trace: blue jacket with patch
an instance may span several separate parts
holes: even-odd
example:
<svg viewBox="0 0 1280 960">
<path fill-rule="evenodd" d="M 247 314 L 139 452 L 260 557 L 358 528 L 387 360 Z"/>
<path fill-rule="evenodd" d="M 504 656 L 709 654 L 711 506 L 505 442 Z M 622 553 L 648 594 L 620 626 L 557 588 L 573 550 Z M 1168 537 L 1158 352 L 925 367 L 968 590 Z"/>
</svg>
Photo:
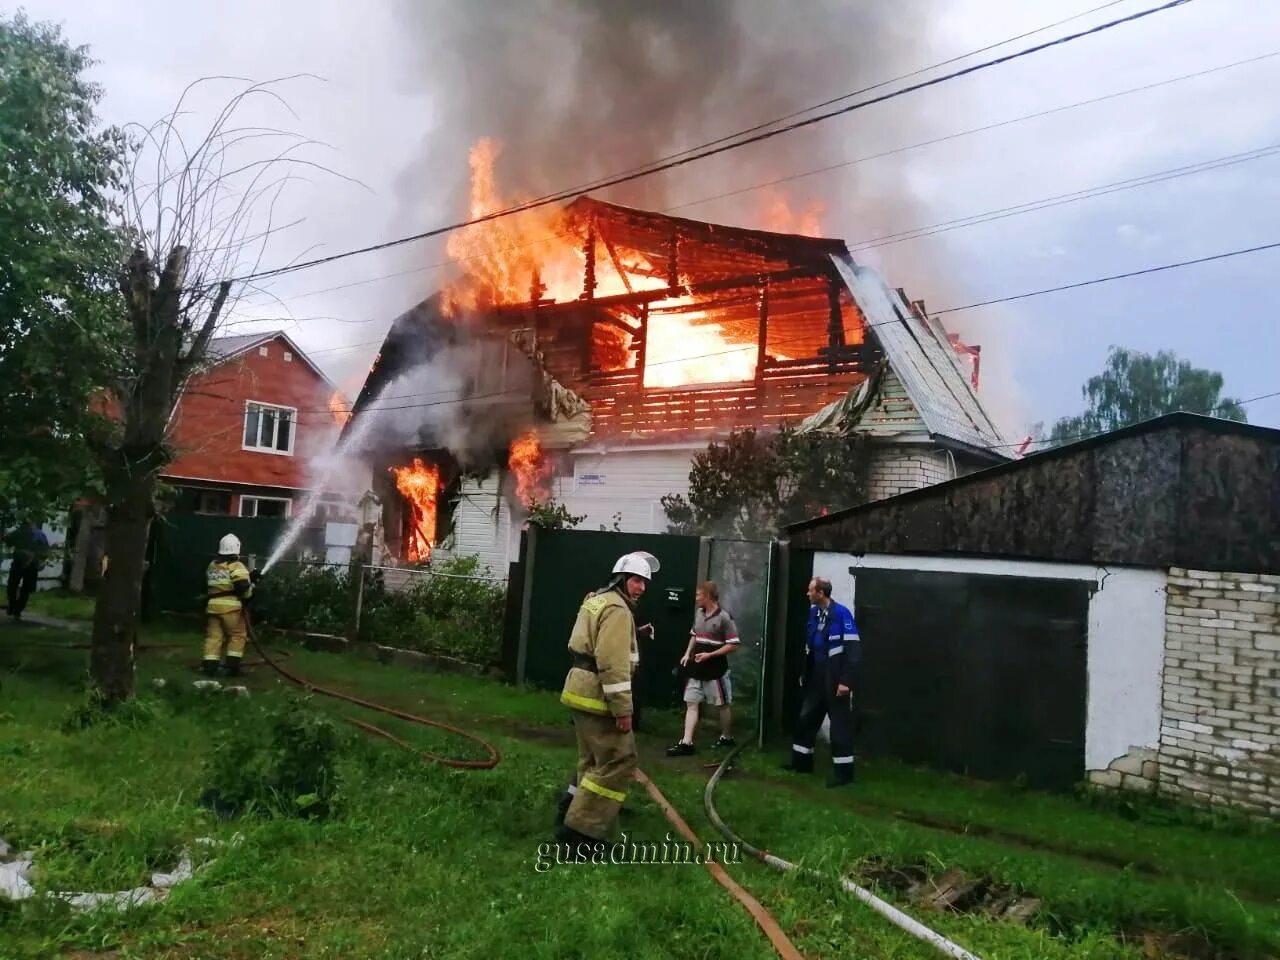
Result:
<svg viewBox="0 0 1280 960">
<path fill-rule="evenodd" d="M 857 626 L 851 611 L 843 605 L 832 601 L 825 610 L 817 604 L 811 604 L 806 631 L 806 654 L 805 675 L 811 675 L 817 667 L 829 665 L 828 676 L 834 681 L 852 687 L 861 658 L 861 642 Z"/>
</svg>

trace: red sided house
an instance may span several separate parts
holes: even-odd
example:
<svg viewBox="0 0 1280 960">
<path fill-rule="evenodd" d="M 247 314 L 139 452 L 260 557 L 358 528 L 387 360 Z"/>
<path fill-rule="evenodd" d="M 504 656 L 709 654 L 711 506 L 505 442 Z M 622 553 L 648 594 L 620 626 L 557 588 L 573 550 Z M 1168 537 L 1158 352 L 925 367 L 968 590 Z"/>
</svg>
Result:
<svg viewBox="0 0 1280 960">
<path fill-rule="evenodd" d="M 333 446 L 343 415 L 342 398 L 332 383 L 281 330 L 214 339 L 209 346 L 209 368 L 189 379 L 170 423 L 170 440 L 177 454 L 161 478 L 178 491 L 175 510 L 216 515 L 287 517 L 307 491 L 309 460 Z"/>
</svg>

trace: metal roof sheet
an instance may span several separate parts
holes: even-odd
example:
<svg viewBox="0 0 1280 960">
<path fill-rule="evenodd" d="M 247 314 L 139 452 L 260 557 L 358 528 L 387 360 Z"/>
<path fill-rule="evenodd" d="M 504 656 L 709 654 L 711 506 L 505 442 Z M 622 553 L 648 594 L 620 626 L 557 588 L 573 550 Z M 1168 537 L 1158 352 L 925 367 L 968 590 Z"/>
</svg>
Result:
<svg viewBox="0 0 1280 960">
<path fill-rule="evenodd" d="M 859 265 L 847 254 L 831 256 L 838 271 L 866 319 L 870 335 L 879 341 L 888 358 L 891 369 L 896 373 L 930 434 L 975 448 L 989 450 L 992 454 L 1007 459 L 1011 449 L 976 395 L 941 327 L 936 321 L 919 318 L 897 291 L 892 290 L 875 269 Z"/>
</svg>

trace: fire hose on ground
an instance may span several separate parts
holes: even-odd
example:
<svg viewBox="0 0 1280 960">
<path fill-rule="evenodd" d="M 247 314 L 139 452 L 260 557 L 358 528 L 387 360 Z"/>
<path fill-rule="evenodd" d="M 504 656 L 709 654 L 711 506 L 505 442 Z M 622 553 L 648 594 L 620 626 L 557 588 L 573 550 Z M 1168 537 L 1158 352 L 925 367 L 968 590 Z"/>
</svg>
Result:
<svg viewBox="0 0 1280 960">
<path fill-rule="evenodd" d="M 417 748 L 381 727 L 353 718 L 344 718 L 353 725 L 369 733 L 380 736 L 426 760 L 450 767 L 464 769 L 492 769 L 501 761 L 501 755 L 496 747 L 474 734 L 441 722 L 321 686 L 286 669 L 268 654 L 259 640 L 247 610 L 243 614 L 246 630 L 250 641 L 265 663 L 282 677 L 309 692 L 316 693 L 406 721 L 444 731 L 463 738 L 480 746 L 488 756 L 484 759 L 468 760 L 440 756 Z"/>
<path fill-rule="evenodd" d="M 912 917 L 842 876 L 838 882 L 841 887 L 903 930 L 955 960 L 980 960 L 977 956 L 916 920 Z M 709 779 L 704 792 L 704 805 L 708 818 L 723 836 L 768 866 L 783 872 L 797 872 L 831 882 L 832 877 L 819 871 L 796 864 L 753 846 L 734 833 L 718 814 L 714 804 L 714 793 L 722 775 L 746 745 L 746 740 L 732 750 L 721 762 Z"/>
<path fill-rule="evenodd" d="M 708 859 L 704 864 L 715 879 L 745 907 L 768 938 L 779 956 L 787 960 L 803 960 L 802 956 L 788 938 L 776 920 L 754 897 L 731 878 L 720 864 Z M 687 841 L 700 846 L 698 837 L 656 786 L 642 771 L 637 770 L 635 776 L 658 805 L 667 818 Z"/>
</svg>

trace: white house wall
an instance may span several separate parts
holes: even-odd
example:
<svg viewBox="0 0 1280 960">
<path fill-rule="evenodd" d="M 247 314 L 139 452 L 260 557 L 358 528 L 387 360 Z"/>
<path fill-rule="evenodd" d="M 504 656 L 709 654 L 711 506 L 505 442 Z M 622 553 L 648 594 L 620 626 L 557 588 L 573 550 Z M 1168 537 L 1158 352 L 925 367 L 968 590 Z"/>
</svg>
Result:
<svg viewBox="0 0 1280 960">
<path fill-rule="evenodd" d="M 1085 755 L 1085 770 L 1106 770 L 1111 763 L 1136 748 L 1154 750 L 1159 746 L 1167 575 L 1163 570 L 1111 569 L 1075 564 L 921 556 L 863 555 L 821 552 L 814 555 L 814 574 L 831 580 L 835 599 L 852 606 L 856 592 L 856 570 L 860 568 L 923 571 L 1046 579 L 1085 580 L 1095 584 L 1088 615 L 1087 670 L 1088 680 Z"/>
<path fill-rule="evenodd" d="M 504 497 L 499 496 L 499 476 L 493 475 L 482 481 L 464 480 L 460 486 L 460 500 L 454 512 L 454 541 L 449 549 L 437 551 L 437 556 L 460 555 L 477 555 L 482 567 L 487 566 L 496 576 L 507 577 L 509 563 L 518 558 L 519 530 L 513 528 L 509 506 Z"/>
<path fill-rule="evenodd" d="M 573 515 L 586 515 L 580 529 L 612 529 L 616 512 L 621 514 L 620 528 L 626 532 L 661 533 L 667 530 L 667 519 L 660 502 L 665 494 L 688 495 L 688 479 L 692 458 L 707 445 L 699 444 L 692 446 L 629 449 L 602 451 L 585 448 L 572 452 L 573 476 L 560 478 L 557 497 Z"/>
</svg>

